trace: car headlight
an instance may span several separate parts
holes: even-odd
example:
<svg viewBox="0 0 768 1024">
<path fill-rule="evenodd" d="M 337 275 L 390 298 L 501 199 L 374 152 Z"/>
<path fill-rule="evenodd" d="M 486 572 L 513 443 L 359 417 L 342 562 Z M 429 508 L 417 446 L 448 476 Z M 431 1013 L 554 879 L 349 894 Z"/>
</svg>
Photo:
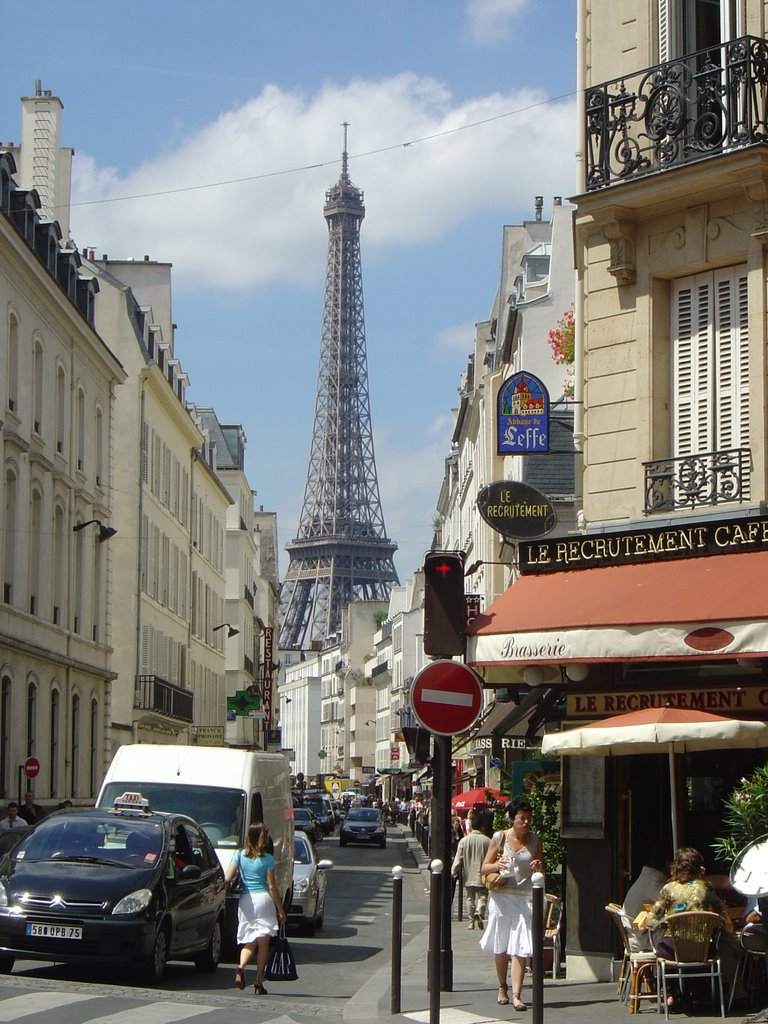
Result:
<svg viewBox="0 0 768 1024">
<path fill-rule="evenodd" d="M 309 888 L 309 878 L 304 878 L 294 882 L 294 895 L 305 895 Z"/>
<path fill-rule="evenodd" d="M 152 898 L 152 893 L 150 889 L 142 888 L 127 895 L 120 900 L 113 909 L 112 914 L 130 914 L 139 912 L 147 908 L 151 902 Z"/>
</svg>

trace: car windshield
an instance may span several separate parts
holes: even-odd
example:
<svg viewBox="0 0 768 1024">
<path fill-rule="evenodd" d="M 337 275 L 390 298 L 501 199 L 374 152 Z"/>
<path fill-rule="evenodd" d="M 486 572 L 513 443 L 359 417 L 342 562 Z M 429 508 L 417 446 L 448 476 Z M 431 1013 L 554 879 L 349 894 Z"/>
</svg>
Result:
<svg viewBox="0 0 768 1024">
<path fill-rule="evenodd" d="M 105 788 L 100 800 L 100 806 L 104 808 L 111 807 L 124 792 L 138 792 L 149 801 L 150 807 L 155 810 L 184 814 L 199 822 L 215 847 L 236 848 L 243 845 L 242 829 L 244 816 L 245 796 L 242 790 L 214 787 L 189 785 L 175 786 L 165 783 L 139 782 L 110 782 Z"/>
<path fill-rule="evenodd" d="M 296 837 L 295 840 L 295 846 L 294 859 L 296 863 L 303 864 L 310 864 L 312 860 L 308 844 L 306 841 Z"/>
<path fill-rule="evenodd" d="M 353 808 L 347 814 L 347 821 L 357 821 L 374 822 L 379 819 L 379 813 L 377 809 Z"/>
<path fill-rule="evenodd" d="M 162 849 L 162 829 L 159 823 L 146 821 L 133 817 L 103 816 L 81 816 L 71 813 L 45 820 L 21 840 L 12 855 L 15 860 L 69 860 L 102 861 L 145 867 L 156 865 Z"/>
</svg>

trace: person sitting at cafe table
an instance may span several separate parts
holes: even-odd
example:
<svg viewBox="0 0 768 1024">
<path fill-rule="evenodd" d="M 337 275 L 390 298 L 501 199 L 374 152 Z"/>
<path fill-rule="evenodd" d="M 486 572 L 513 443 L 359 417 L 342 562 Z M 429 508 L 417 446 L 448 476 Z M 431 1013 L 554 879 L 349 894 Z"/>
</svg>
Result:
<svg viewBox="0 0 768 1024">
<path fill-rule="evenodd" d="M 663 886 L 653 907 L 647 914 L 635 920 L 634 926 L 643 929 L 652 929 L 658 926 L 663 919 L 677 913 L 692 911 L 709 911 L 721 915 L 725 922 L 718 947 L 724 985 L 737 985 L 735 999 L 744 998 L 746 994 L 737 971 L 741 951 L 738 941 L 733 933 L 733 924 L 724 904 L 712 884 L 704 879 L 705 870 L 702 854 L 696 849 L 688 847 L 678 849 L 672 863 L 670 880 Z M 655 951 L 658 956 L 665 959 L 674 959 L 674 948 L 670 938 L 664 937 L 657 943 Z M 670 1007 L 683 1008 L 683 1000 L 679 990 L 669 996 Z"/>
<path fill-rule="evenodd" d="M 633 922 L 650 905 L 655 903 L 663 886 L 669 876 L 665 869 L 665 860 L 660 847 L 654 847 L 640 873 L 628 890 L 624 899 L 623 912 L 628 922 Z M 654 948 L 650 931 L 631 928 L 629 935 L 630 945 L 633 951 L 650 951 Z"/>
</svg>

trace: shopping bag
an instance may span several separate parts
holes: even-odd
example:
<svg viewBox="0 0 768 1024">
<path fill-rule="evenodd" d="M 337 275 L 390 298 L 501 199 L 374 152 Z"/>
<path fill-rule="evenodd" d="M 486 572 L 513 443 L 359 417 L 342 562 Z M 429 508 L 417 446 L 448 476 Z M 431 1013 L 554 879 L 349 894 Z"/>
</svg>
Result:
<svg viewBox="0 0 768 1024">
<path fill-rule="evenodd" d="M 282 928 L 270 949 L 265 974 L 265 978 L 270 981 L 293 981 L 298 979 L 298 975 L 294 957 L 289 943 Z"/>
</svg>

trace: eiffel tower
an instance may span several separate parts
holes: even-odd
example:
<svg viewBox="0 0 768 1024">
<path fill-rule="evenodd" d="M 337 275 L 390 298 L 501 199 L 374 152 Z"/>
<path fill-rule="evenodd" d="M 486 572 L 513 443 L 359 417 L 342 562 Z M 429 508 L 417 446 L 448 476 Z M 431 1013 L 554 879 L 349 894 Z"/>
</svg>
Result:
<svg viewBox="0 0 768 1024">
<path fill-rule="evenodd" d="M 352 184 L 348 173 L 347 126 L 344 122 L 344 141 L 340 179 L 326 194 L 324 210 L 329 236 L 317 395 L 308 471 L 297 537 L 285 546 L 291 557 L 282 590 L 280 647 L 299 650 L 340 631 L 342 608 L 353 600 L 387 600 L 391 586 L 399 582 L 393 559 L 397 545 L 386 536 L 376 471 L 370 415 L 359 232 L 365 213 L 362 191 Z"/>
</svg>

